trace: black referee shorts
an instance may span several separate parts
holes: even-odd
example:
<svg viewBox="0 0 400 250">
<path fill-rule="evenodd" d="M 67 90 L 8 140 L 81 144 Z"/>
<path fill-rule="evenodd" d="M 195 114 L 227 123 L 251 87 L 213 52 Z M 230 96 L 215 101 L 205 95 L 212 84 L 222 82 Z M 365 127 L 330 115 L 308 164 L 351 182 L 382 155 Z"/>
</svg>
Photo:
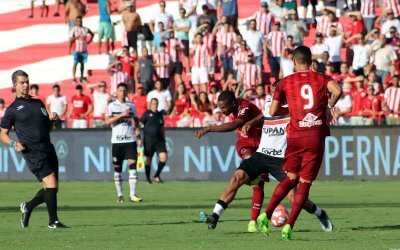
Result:
<svg viewBox="0 0 400 250">
<path fill-rule="evenodd" d="M 45 177 L 49 175 L 54 172 L 58 181 L 58 177 L 59 165 L 57 155 L 53 144 L 49 143 L 36 143 L 34 144 L 25 145 L 25 149 L 22 154 L 22 155 L 26 162 L 27 166 L 30 170 L 36 177 L 40 182 Z"/>
<path fill-rule="evenodd" d="M 282 169 L 282 164 L 283 158 L 271 157 L 259 152 L 255 152 L 250 158 L 243 160 L 238 168 L 244 171 L 250 178 L 250 182 L 257 178 L 260 174 L 269 174 L 271 175 L 280 182 L 285 179 L 287 175 Z"/>
<path fill-rule="evenodd" d="M 143 140 L 144 146 L 144 155 L 147 157 L 152 157 L 156 151 L 158 153 L 167 152 L 166 147 L 166 143 L 165 138 L 161 138 L 155 137 L 144 136 L 144 142 Z"/>
<path fill-rule="evenodd" d="M 130 142 L 128 143 L 116 143 L 112 144 L 112 162 L 113 164 L 118 166 L 122 166 L 123 161 L 126 159 L 127 160 L 129 159 L 137 161 L 137 143 L 135 142 Z"/>
</svg>

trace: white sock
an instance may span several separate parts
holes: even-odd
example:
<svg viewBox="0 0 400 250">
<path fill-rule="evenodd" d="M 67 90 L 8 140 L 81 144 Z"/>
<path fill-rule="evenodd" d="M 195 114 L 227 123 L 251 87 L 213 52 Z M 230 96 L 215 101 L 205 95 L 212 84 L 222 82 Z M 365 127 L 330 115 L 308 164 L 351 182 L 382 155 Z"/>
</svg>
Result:
<svg viewBox="0 0 400 250">
<path fill-rule="evenodd" d="M 224 209 L 220 204 L 216 203 L 214 208 L 213 213 L 218 214 L 216 215 L 221 216 L 224 211 Z"/>
<path fill-rule="evenodd" d="M 320 216 L 322 211 L 321 210 L 317 205 L 316 207 L 316 211 L 313 213 L 317 216 Z"/>
<path fill-rule="evenodd" d="M 123 196 L 122 187 L 122 179 L 121 174 L 122 173 L 114 172 L 114 180 L 118 196 L 118 197 Z"/>
<path fill-rule="evenodd" d="M 129 179 L 130 193 L 130 197 L 136 196 L 137 177 L 137 171 L 133 169 L 131 170 L 129 170 Z"/>
</svg>

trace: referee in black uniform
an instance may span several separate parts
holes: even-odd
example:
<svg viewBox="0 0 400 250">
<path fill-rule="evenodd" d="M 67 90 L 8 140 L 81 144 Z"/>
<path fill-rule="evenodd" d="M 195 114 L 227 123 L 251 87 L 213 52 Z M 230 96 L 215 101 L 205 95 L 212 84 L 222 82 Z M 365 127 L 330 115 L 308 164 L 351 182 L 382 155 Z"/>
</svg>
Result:
<svg viewBox="0 0 400 250">
<path fill-rule="evenodd" d="M 164 121 L 163 113 L 157 110 L 158 104 L 158 100 L 154 97 L 150 102 L 150 110 L 147 110 L 141 117 L 140 121 L 143 125 L 143 133 L 144 155 L 146 156 L 145 163 L 145 171 L 148 183 L 152 183 L 150 176 L 151 164 L 152 158 L 155 152 L 157 152 L 159 157 L 158 168 L 152 180 L 159 183 L 163 183 L 160 177 L 162 170 L 165 165 L 168 158 L 166 147 Z"/>
<path fill-rule="evenodd" d="M 57 215 L 58 166 L 58 160 L 55 149 L 50 140 L 50 130 L 53 122 L 58 118 L 56 113 L 48 114 L 44 105 L 40 100 L 29 97 L 29 81 L 28 74 L 21 70 L 17 70 L 12 75 L 12 82 L 15 89 L 16 98 L 13 102 L 7 109 L 0 125 L 1 129 L 0 139 L 4 143 L 8 145 L 23 156 L 30 171 L 35 175 L 38 180 L 43 182 L 44 188 L 40 189 L 34 197 L 29 202 L 23 202 L 20 206 L 22 214 L 21 223 L 24 228 L 28 227 L 30 216 L 34 208 L 42 203 L 46 203 L 49 216 L 49 228 L 63 228 L 67 227 L 59 221 Z M 9 134 L 13 127 L 18 137 L 17 141 L 13 140 Z"/>
</svg>

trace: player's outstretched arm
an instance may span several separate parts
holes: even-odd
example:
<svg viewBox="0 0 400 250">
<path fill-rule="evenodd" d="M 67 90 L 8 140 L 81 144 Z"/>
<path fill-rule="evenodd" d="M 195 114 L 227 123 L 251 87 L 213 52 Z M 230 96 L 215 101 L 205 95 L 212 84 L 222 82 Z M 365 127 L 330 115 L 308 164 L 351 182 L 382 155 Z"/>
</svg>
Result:
<svg viewBox="0 0 400 250">
<path fill-rule="evenodd" d="M 329 81 L 327 85 L 328 90 L 330 93 L 331 94 L 328 102 L 328 106 L 330 107 L 334 107 L 337 102 L 342 94 L 342 90 L 340 86 L 335 82 L 333 81 Z"/>
<path fill-rule="evenodd" d="M 200 138 L 206 134 L 210 132 L 229 132 L 234 130 L 238 128 L 243 126 L 245 122 L 244 121 L 244 120 L 239 119 L 235 119 L 234 121 L 220 125 L 216 126 L 212 126 L 206 127 L 202 129 L 195 132 L 195 136 L 198 138 Z"/>
<path fill-rule="evenodd" d="M 242 126 L 242 131 L 240 132 L 244 135 L 247 135 L 248 130 L 253 126 L 256 125 L 262 125 L 262 124 L 264 120 L 264 116 L 265 115 L 261 114 L 251 120 L 247 122 Z"/>
</svg>

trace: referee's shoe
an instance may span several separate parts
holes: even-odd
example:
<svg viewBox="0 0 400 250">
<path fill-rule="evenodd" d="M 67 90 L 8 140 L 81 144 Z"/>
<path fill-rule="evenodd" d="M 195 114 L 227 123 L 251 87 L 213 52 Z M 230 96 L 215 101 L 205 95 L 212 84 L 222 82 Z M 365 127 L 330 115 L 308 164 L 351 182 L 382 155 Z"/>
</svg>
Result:
<svg viewBox="0 0 400 250">
<path fill-rule="evenodd" d="M 20 209 L 22 213 L 21 218 L 21 224 L 23 228 L 27 228 L 29 224 L 29 220 L 31 215 L 31 211 L 28 210 L 26 206 L 26 202 L 24 202 L 20 204 Z"/>
</svg>

